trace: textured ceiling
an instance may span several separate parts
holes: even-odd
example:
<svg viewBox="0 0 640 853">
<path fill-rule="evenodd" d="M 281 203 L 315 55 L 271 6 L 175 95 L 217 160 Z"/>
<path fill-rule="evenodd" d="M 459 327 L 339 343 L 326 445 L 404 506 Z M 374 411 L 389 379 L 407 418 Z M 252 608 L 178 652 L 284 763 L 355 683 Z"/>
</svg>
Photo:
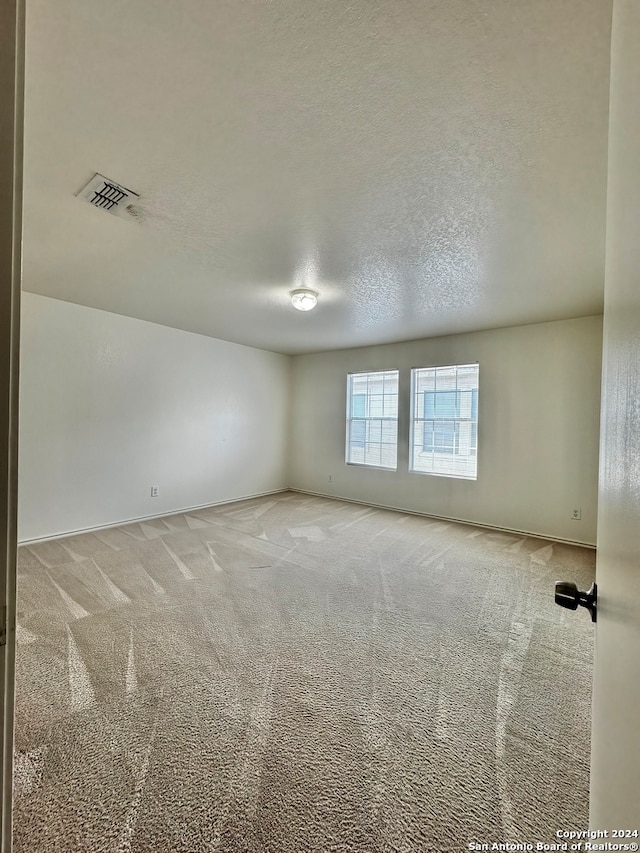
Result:
<svg viewBox="0 0 640 853">
<path fill-rule="evenodd" d="M 611 3 L 605 0 L 202 0 L 27 0 L 24 287 L 30 291 L 259 347 L 290 353 L 378 343 L 598 313 L 602 310 Z M 95 209 L 73 196 L 96 170 L 141 194 L 141 222 L 126 221 Z M 305 315 L 290 307 L 289 290 L 307 284 L 320 291 L 319 307 Z"/>
</svg>

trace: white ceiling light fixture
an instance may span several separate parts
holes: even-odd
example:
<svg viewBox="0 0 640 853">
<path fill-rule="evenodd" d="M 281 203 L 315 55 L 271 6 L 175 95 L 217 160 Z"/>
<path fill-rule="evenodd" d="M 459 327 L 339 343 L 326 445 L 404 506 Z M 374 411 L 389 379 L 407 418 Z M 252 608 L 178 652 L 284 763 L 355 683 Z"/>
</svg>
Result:
<svg viewBox="0 0 640 853">
<path fill-rule="evenodd" d="M 308 288 L 300 288 L 291 292 L 291 300 L 293 307 L 301 311 L 308 311 L 312 309 L 316 306 L 318 299 L 318 293 Z"/>
</svg>

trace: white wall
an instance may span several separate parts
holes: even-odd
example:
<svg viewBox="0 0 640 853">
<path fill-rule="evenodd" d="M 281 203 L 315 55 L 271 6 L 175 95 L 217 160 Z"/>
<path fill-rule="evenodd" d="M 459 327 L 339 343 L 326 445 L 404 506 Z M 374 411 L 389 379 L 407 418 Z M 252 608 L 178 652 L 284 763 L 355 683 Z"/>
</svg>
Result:
<svg viewBox="0 0 640 853">
<path fill-rule="evenodd" d="M 589 317 L 388 345 L 293 357 L 292 392 L 292 447 L 289 478 L 292 488 L 580 542 L 595 544 L 596 526 L 602 317 Z M 408 472 L 410 367 L 476 362 L 480 364 L 478 478 L 476 482 Z M 347 372 L 383 369 L 400 369 L 398 471 L 392 472 L 345 465 L 345 409 Z M 582 521 L 570 519 L 572 507 L 582 507 Z"/>
<path fill-rule="evenodd" d="M 601 318 L 595 317 L 291 358 L 24 292 L 21 365 L 19 537 L 23 541 L 287 488 L 294 488 L 587 543 L 595 544 L 601 344 Z M 408 442 L 400 440 L 397 473 L 344 465 L 346 372 L 388 367 L 400 369 L 400 436 L 408 435 L 409 367 L 463 362 L 480 362 L 478 481 L 468 481 L 408 473 Z M 582 508 L 582 521 L 568 518 L 574 505 Z M 159 485 L 160 497 L 150 498 L 150 485 Z"/>
<path fill-rule="evenodd" d="M 286 488 L 290 357 L 234 344 L 24 292 L 22 310 L 19 497 L 19 538 L 24 541 Z M 150 485 L 159 485 L 159 498 L 150 498 Z"/>
</svg>

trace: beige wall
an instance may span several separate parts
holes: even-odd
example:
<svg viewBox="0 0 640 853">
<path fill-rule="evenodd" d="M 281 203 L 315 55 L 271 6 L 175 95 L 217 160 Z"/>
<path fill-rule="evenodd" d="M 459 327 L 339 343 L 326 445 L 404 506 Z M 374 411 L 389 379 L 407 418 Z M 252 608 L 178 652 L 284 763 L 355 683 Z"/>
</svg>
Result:
<svg viewBox="0 0 640 853">
<path fill-rule="evenodd" d="M 594 545 L 596 527 L 602 317 L 590 317 L 387 345 L 293 357 L 292 434 L 289 481 L 293 488 L 517 530 Z M 478 481 L 472 481 L 408 473 L 408 424 L 410 367 L 476 362 L 480 364 Z M 347 372 L 383 369 L 400 369 L 400 403 L 398 469 L 395 473 L 344 464 L 346 379 Z M 574 506 L 582 508 L 581 522 L 570 519 Z"/>
<path fill-rule="evenodd" d="M 22 318 L 19 538 L 23 541 L 263 493 L 285 488 L 290 361 L 288 357 L 24 292 Z M 159 498 L 150 498 L 150 486 L 159 486 Z"/>
</svg>

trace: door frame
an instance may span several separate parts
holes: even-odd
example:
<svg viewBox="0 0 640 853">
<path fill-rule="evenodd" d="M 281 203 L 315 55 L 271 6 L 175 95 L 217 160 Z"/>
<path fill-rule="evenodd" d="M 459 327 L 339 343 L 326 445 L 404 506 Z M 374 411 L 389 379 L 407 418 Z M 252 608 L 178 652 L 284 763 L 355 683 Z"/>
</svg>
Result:
<svg viewBox="0 0 640 853">
<path fill-rule="evenodd" d="M 0 773 L 0 853 L 10 853 L 12 844 L 12 805 L 16 576 L 17 531 L 18 432 L 19 348 L 21 271 L 22 211 L 23 115 L 24 90 L 25 0 L 0 0 L 0 142 L 0 475 L 3 485 L 0 489 L 0 547 L 2 551 L 0 586 L 0 681 L 2 693 L 0 704 L 2 739 L 2 767 Z"/>
</svg>

